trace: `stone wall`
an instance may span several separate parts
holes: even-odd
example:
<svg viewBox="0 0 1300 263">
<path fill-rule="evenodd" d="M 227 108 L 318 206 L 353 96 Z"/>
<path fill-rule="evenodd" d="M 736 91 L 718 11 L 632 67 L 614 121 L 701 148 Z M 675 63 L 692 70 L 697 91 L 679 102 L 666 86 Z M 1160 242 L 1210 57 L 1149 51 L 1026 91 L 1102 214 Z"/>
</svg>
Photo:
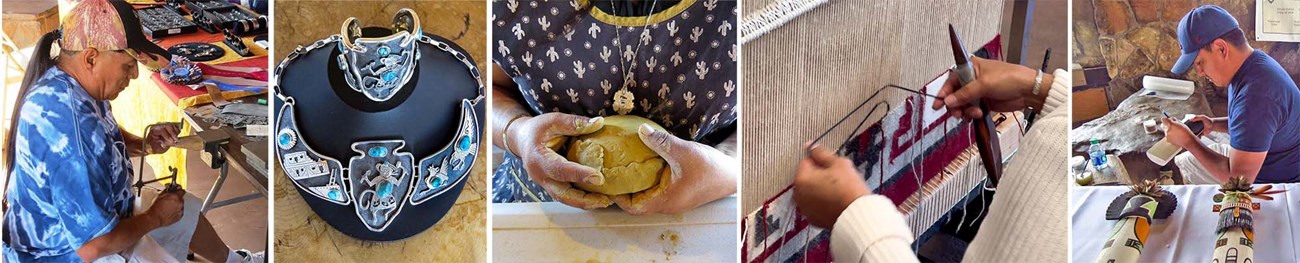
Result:
<svg viewBox="0 0 1300 263">
<path fill-rule="evenodd" d="M 1211 103 L 1223 101 L 1224 90 L 1214 90 L 1210 82 L 1194 72 L 1190 72 L 1185 76 L 1177 76 L 1168 71 L 1180 55 L 1180 46 L 1177 41 L 1176 29 L 1181 18 L 1196 6 L 1211 4 L 1221 6 L 1237 18 L 1252 47 L 1266 51 L 1285 66 L 1294 77 L 1300 80 L 1300 56 L 1297 52 L 1297 43 L 1265 42 L 1255 41 L 1255 28 L 1254 24 L 1255 0 L 1195 0 L 1183 1 L 1161 0 L 1078 0 L 1071 2 L 1074 6 L 1073 20 L 1074 38 L 1072 51 L 1075 62 L 1085 68 L 1106 66 L 1112 79 L 1110 93 L 1115 105 L 1139 89 L 1142 76 L 1147 75 L 1192 79 Z M 1227 112 L 1221 107 L 1215 107 L 1214 112 Z"/>
</svg>

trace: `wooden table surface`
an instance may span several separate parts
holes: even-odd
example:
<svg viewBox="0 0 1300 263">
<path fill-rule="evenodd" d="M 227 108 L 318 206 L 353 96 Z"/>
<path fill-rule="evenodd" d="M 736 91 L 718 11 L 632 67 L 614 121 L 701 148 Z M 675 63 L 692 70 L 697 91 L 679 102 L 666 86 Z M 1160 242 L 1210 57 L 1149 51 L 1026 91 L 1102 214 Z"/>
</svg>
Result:
<svg viewBox="0 0 1300 263">
<path fill-rule="evenodd" d="M 246 129 L 236 129 L 230 126 L 214 124 L 193 116 L 186 111 L 184 118 L 196 133 L 216 128 L 225 132 L 230 135 L 230 142 L 222 146 L 227 158 L 234 169 L 252 176 L 256 186 L 264 189 L 268 186 L 267 175 L 267 158 L 265 145 L 269 144 L 268 135 L 254 136 L 246 136 Z M 258 99 L 266 99 L 266 93 L 230 100 L 231 103 L 256 103 Z M 243 147 L 259 148 L 262 153 L 250 155 L 244 152 Z M 211 105 L 210 102 L 189 107 L 191 108 Z M 253 144 L 261 144 L 265 146 L 258 147 Z M 250 161 L 250 159 L 261 161 L 259 166 L 257 161 Z"/>
</svg>

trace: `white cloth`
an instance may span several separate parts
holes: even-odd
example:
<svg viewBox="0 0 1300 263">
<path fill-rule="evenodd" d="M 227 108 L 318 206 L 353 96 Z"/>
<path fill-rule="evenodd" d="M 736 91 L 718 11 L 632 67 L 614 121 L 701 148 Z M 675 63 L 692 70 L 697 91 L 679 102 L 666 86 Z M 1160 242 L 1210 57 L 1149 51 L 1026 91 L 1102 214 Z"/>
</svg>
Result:
<svg viewBox="0 0 1300 263">
<path fill-rule="evenodd" d="M 1218 193 L 1219 185 L 1176 185 L 1163 187 L 1176 196 L 1179 204 L 1168 218 L 1153 220 L 1148 238 L 1139 262 L 1210 262 L 1216 238 L 1214 231 L 1217 225 L 1218 213 L 1213 212 L 1213 196 Z M 1255 231 L 1254 262 L 1300 262 L 1295 241 L 1300 236 L 1295 226 L 1300 224 L 1300 213 L 1295 207 L 1300 198 L 1300 184 L 1275 184 L 1273 190 L 1283 189 L 1288 191 L 1271 196 L 1276 200 L 1257 201 L 1261 209 L 1253 212 Z M 1070 192 L 1071 262 L 1094 262 L 1100 254 L 1101 249 L 1116 221 L 1105 220 L 1105 211 L 1114 198 L 1129 190 L 1126 186 L 1090 186 L 1086 187 L 1074 187 Z"/>
<path fill-rule="evenodd" d="M 1195 156 L 1190 153 L 1185 151 L 1175 156 L 1174 161 L 1184 179 L 1184 184 L 1220 184 L 1221 182 L 1208 171 Z M 1228 156 L 1232 149 L 1230 144 L 1214 142 L 1205 144 L 1209 150 Z"/>
<path fill-rule="evenodd" d="M 1070 73 L 1059 69 L 1053 73 L 1055 77 L 1041 117 L 1022 141 L 1022 146 L 1005 171 L 989 209 L 988 216 L 982 223 L 977 235 L 966 251 L 963 261 L 970 262 L 1065 262 L 1067 255 L 1066 215 L 1057 211 L 1067 203 L 1066 189 L 1071 179 L 1054 171 L 1066 171 L 1069 149 L 1065 143 L 1070 123 L 1067 110 L 1059 110 L 1068 99 Z M 869 195 L 855 200 L 838 218 L 831 235 L 831 251 L 837 262 L 916 262 L 915 257 L 910 247 L 911 233 L 894 204 L 884 197 Z"/>
<path fill-rule="evenodd" d="M 230 250 L 228 254 L 227 258 L 225 262 L 228 263 L 240 263 L 244 261 L 244 259 L 234 250 Z"/>
</svg>

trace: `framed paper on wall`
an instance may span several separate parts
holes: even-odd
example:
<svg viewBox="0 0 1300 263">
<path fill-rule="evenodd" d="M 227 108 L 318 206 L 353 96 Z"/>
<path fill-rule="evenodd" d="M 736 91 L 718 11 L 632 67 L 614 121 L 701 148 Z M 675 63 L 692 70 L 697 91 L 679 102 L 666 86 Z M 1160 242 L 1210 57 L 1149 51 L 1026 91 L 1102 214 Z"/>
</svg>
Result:
<svg viewBox="0 0 1300 263">
<path fill-rule="evenodd" d="M 1263 41 L 1300 42 L 1300 0 L 1258 0 L 1255 20 L 1256 26 L 1256 40 Z"/>
</svg>

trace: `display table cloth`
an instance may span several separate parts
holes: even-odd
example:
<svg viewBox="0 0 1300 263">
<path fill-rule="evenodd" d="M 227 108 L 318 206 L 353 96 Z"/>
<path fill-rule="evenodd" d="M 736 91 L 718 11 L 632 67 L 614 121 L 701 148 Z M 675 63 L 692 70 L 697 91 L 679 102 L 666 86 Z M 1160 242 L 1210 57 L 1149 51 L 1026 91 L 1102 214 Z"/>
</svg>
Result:
<svg viewBox="0 0 1300 263">
<path fill-rule="evenodd" d="M 1151 230 L 1139 262 L 1207 262 L 1211 260 L 1216 237 L 1214 231 L 1220 214 L 1212 211 L 1214 203 L 1213 196 L 1218 193 L 1219 185 L 1176 185 L 1163 187 L 1178 197 L 1178 206 L 1169 218 L 1153 220 Z M 1300 184 L 1275 184 L 1272 189 L 1287 191 L 1272 196 L 1276 200 L 1255 200 L 1261 207 L 1254 214 L 1255 240 L 1255 262 L 1298 262 L 1298 248 L 1294 240 L 1300 233 L 1300 228 L 1295 227 L 1300 221 Z M 1130 189 L 1124 186 L 1095 186 L 1091 187 L 1071 187 L 1069 212 L 1071 223 L 1071 262 L 1094 262 L 1116 221 L 1105 220 L 1105 210 L 1112 200 Z"/>
</svg>

